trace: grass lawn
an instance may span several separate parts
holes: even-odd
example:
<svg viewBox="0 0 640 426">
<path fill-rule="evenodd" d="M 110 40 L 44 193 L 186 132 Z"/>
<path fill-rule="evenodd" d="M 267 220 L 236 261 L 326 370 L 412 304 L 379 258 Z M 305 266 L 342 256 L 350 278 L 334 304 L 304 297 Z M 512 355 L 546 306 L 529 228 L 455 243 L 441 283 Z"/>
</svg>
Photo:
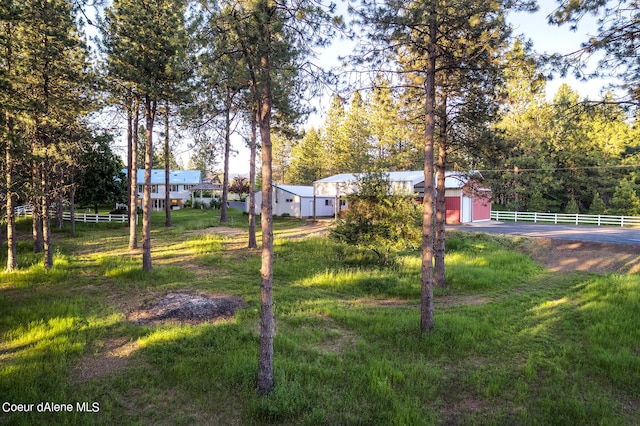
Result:
<svg viewBox="0 0 640 426">
<path fill-rule="evenodd" d="M 390 267 L 379 269 L 374 256 L 331 241 L 325 237 L 284 238 L 305 229 L 294 219 L 275 219 L 274 304 L 277 328 L 275 343 L 275 389 L 263 398 L 254 390 L 257 375 L 260 251 L 246 249 L 246 218 L 232 209 L 233 225 L 241 235 L 201 233 L 199 229 L 220 226 L 210 210 L 173 211 L 173 228 L 165 229 L 163 212 L 155 214 L 152 235 L 154 271 L 142 273 L 140 251 L 127 251 L 128 229 L 120 225 L 78 224 L 77 236 L 70 239 L 64 229 L 53 234 L 56 253 L 52 270 L 42 269 L 41 256 L 31 254 L 29 240 L 18 243 L 20 270 L 0 277 L 0 424 L 120 424 L 322 425 L 529 424 L 579 425 L 585 424 L 640 425 L 640 275 L 557 273 L 546 271 L 517 249 L 527 241 L 456 232 L 448 234 L 447 289 L 436 289 L 436 329 L 426 337 L 419 334 L 420 258 L 417 252 L 402 253 Z M 206 294 L 221 293 L 242 297 L 247 306 L 229 320 L 194 325 L 138 325 L 126 320 L 127 312 L 157 302 L 165 293 L 177 291 Z M 25 240 L 29 236 L 30 222 L 18 223 Z M 0 258 L 5 263 L 6 244 Z"/>
</svg>

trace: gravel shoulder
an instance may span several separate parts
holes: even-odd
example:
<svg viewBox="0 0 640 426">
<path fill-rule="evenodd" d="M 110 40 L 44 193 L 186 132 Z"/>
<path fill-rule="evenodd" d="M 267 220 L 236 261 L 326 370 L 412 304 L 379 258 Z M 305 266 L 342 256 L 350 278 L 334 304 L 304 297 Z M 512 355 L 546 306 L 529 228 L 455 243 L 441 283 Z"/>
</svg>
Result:
<svg viewBox="0 0 640 426">
<path fill-rule="evenodd" d="M 624 274 L 640 272 L 640 246 L 634 245 L 596 242 L 574 241 L 539 238 L 531 238 L 534 243 L 531 248 L 524 250 L 532 259 L 551 271 L 560 272 L 585 271 L 595 273 L 619 273 Z"/>
</svg>

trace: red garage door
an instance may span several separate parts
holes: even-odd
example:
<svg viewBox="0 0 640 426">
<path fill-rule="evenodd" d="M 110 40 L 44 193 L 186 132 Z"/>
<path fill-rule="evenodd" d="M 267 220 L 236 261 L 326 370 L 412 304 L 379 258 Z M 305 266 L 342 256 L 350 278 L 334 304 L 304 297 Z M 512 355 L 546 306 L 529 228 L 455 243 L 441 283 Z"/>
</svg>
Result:
<svg viewBox="0 0 640 426">
<path fill-rule="evenodd" d="M 446 224 L 455 224 L 460 223 L 460 199 L 459 195 L 454 197 L 445 197 L 446 215 Z"/>
<path fill-rule="evenodd" d="M 490 220 L 491 216 L 491 205 L 489 196 L 485 196 L 489 194 L 482 194 L 482 196 L 475 196 L 473 200 L 472 221 Z"/>
</svg>

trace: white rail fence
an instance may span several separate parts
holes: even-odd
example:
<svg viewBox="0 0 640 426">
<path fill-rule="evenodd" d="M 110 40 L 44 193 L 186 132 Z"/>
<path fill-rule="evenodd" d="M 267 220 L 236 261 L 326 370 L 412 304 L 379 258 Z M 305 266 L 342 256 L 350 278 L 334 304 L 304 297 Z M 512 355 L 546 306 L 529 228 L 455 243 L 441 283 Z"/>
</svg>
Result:
<svg viewBox="0 0 640 426">
<path fill-rule="evenodd" d="M 126 223 L 128 220 L 128 214 L 97 214 L 79 213 L 75 213 L 75 222 L 93 223 L 112 222 Z M 15 208 L 15 214 L 18 216 L 31 216 L 33 212 L 33 207 L 29 205 L 19 206 Z M 71 221 L 71 213 L 66 210 L 63 214 L 63 220 L 67 221 Z"/>
<path fill-rule="evenodd" d="M 640 226 L 640 217 L 636 216 L 591 215 L 528 212 L 491 211 L 491 220 L 502 221 L 527 222 L 540 223 L 566 224 L 606 226 Z"/>
</svg>

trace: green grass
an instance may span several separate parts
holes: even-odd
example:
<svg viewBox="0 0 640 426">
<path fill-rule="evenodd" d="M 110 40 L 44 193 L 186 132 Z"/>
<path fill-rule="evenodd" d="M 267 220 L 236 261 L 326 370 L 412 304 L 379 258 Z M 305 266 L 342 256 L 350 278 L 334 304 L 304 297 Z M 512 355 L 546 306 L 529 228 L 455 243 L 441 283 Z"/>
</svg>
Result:
<svg viewBox="0 0 640 426">
<path fill-rule="evenodd" d="M 41 255 L 33 255 L 26 240 L 19 243 L 19 271 L 0 275 L 0 403 L 73 403 L 73 412 L 0 412 L 0 424 L 274 424 L 283 425 L 558 424 L 640 424 L 640 275 L 553 273 L 542 269 L 517 250 L 526 240 L 493 237 L 483 234 L 450 233 L 447 245 L 447 289 L 435 289 L 435 331 L 425 336 L 419 334 L 420 258 L 417 252 L 402 252 L 389 267 L 380 268 L 373 255 L 321 238 L 287 240 L 278 236 L 302 224 L 297 219 L 275 219 L 274 302 L 277 326 L 275 342 L 275 390 L 261 399 L 254 388 L 257 373 L 260 251 L 245 249 L 244 237 L 228 237 L 190 232 L 219 225 L 212 211 L 186 210 L 173 212 L 174 227 L 165 230 L 163 214 L 154 214 L 152 240 L 154 271 L 142 273 L 140 251 L 127 251 L 128 233 L 126 226 L 84 225 L 76 238 L 69 238 L 63 230 L 55 234 L 56 253 L 52 270 L 43 270 Z M 177 290 L 234 294 L 244 298 L 248 306 L 232 318 L 215 324 L 139 326 L 127 321 L 127 312 Z M 99 412 L 78 412 L 76 402 L 98 402 Z M 232 209 L 233 227 L 246 230 L 245 217 Z M 28 225 L 18 226 L 28 239 Z"/>
</svg>

